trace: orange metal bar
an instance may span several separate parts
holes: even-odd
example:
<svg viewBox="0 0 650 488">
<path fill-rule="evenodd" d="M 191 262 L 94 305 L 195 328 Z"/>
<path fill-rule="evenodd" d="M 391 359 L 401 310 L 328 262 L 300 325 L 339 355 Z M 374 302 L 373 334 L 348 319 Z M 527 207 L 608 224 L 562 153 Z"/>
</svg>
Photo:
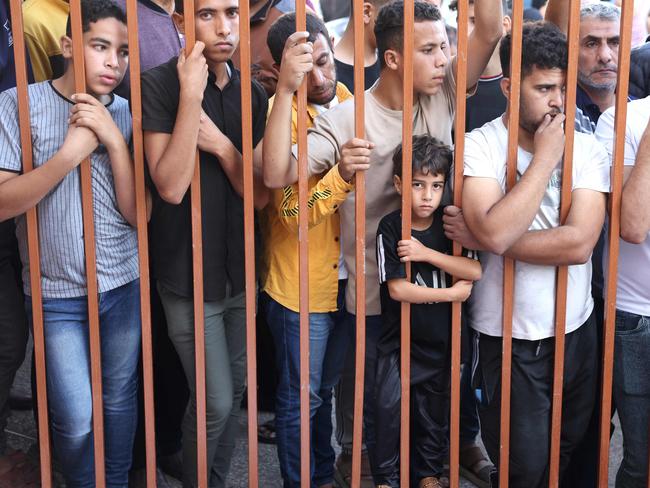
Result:
<svg viewBox="0 0 650 488">
<path fill-rule="evenodd" d="M 511 378 L 512 360 L 512 330 L 514 287 L 514 260 L 504 257 L 503 302 L 503 340 L 501 386 L 501 411 L 499 469 L 499 487 L 507 488 L 509 479 L 510 421 Z M 513 188 L 516 182 L 517 155 L 518 149 L 519 114 L 521 71 L 523 8 L 523 0 L 514 0 L 513 7 L 512 43 L 510 70 L 510 87 L 508 131 L 507 188 L 508 192 Z"/>
<path fill-rule="evenodd" d="M 411 239 L 411 221 L 412 153 L 413 117 L 413 62 L 414 0 L 405 0 L 404 5 L 404 27 L 403 56 L 404 60 L 403 87 L 402 163 L 402 239 Z M 402 301 L 401 308 L 401 344 L 400 357 L 401 367 L 400 462 L 400 474 L 401 486 L 409 486 L 410 470 L 410 351 L 411 342 L 410 304 Z M 407 281 L 410 281 L 411 273 L 410 263 L 406 263 Z"/>
<path fill-rule="evenodd" d="M 82 193 L 82 205 L 84 236 L 85 259 L 87 282 L 89 322 L 89 331 L 93 416 L 93 434 L 94 442 L 95 482 L 97 487 L 101 488 L 105 486 L 104 442 L 103 407 L 101 356 L 101 349 L 99 328 L 98 291 L 96 264 L 95 235 L 93 209 L 92 180 L 90 159 L 86 158 L 80 166 Z M 80 0 L 70 1 L 70 14 L 72 31 L 75 89 L 78 94 L 86 91 L 83 38 Z"/>
<path fill-rule="evenodd" d="M 300 432 L 301 458 L 301 488 L 309 488 L 311 484 L 310 469 L 310 404 L 309 395 L 310 391 L 309 350 L 309 300 L 308 209 L 307 205 L 308 195 L 307 131 L 307 84 L 306 76 L 297 92 L 298 148 L 298 187 L 299 209 L 299 315 L 300 339 Z M 306 31 L 306 13 L 305 2 L 297 1 L 296 6 L 296 31 Z"/>
<path fill-rule="evenodd" d="M 563 383 L 566 318 L 568 275 L 568 266 L 560 266 L 557 271 L 555 327 L 554 375 L 553 388 L 549 480 L 549 487 L 559 487 Z M 575 124 L 577 79 L 580 18 L 580 0 L 571 0 L 569 6 L 570 10 L 568 32 L 568 65 L 566 81 L 565 111 L 566 115 L 565 130 L 565 144 L 561 195 L 560 218 L 560 226 L 565 224 L 571 205 L 571 196 L 573 180 L 573 155 Z"/>
<path fill-rule="evenodd" d="M 363 419 L 366 338 L 366 324 L 365 320 L 366 302 L 365 292 L 366 288 L 365 273 L 358 270 L 365 270 L 365 233 L 366 229 L 365 196 L 365 172 L 358 172 L 355 176 L 355 255 L 356 281 L 356 297 L 355 301 L 356 325 L 355 378 L 355 394 L 353 414 L 352 486 L 360 486 Z M 365 139 L 364 42 L 363 0 L 354 0 L 353 6 L 354 46 L 354 56 L 355 134 L 356 138 Z"/>
<path fill-rule="evenodd" d="M 26 216 L 28 236 L 28 249 L 30 265 L 30 284 L 32 296 L 32 317 L 38 410 L 39 436 L 40 467 L 41 487 L 46 488 L 52 488 L 50 441 L 48 413 L 45 353 L 43 329 L 43 322 L 40 257 L 37 213 L 36 206 L 27 211 Z M 17 88 L 18 112 L 20 131 L 23 173 L 33 171 L 33 157 L 30 118 L 26 56 L 26 50 L 23 25 L 21 0 L 11 0 L 10 9 L 14 48 Z"/>
<path fill-rule="evenodd" d="M 252 114 L 250 28 L 250 22 L 244 21 L 239 24 L 240 34 L 242 121 L 242 148 L 244 199 L 245 257 L 246 303 L 247 355 L 248 427 L 249 487 L 254 488 L 258 486 L 258 446 L 257 423 L 257 377 L 256 354 L 256 298 L 254 204 Z M 249 2 L 240 0 L 240 19 L 249 19 Z"/>
<path fill-rule="evenodd" d="M 468 0 L 460 0 L 458 4 L 458 45 L 456 63 L 456 108 L 455 131 L 454 172 L 453 178 L 454 186 L 454 206 L 461 207 L 464 166 L 464 138 L 466 123 L 467 64 L 468 32 Z M 461 349 L 461 322 L 462 304 L 458 302 L 452 302 L 452 313 L 451 368 L 450 421 L 450 445 L 449 450 L 450 484 L 451 488 L 459 488 L 460 413 L 460 371 Z M 462 247 L 459 243 L 453 242 L 453 254 L 459 257 L 462 253 Z"/>
<path fill-rule="evenodd" d="M 618 75 L 615 113 L 615 138 L 613 152 L 612 184 L 609 205 L 609 257 L 607 267 L 608 281 L 606 285 L 605 302 L 605 317 L 602 378 L 599 458 L 598 487 L 603 488 L 608 487 L 608 480 L 611 406 L 613 373 L 615 319 L 616 310 L 617 274 L 618 264 L 621 204 L 623 182 L 625 139 L 627 108 L 627 97 L 629 85 L 630 55 L 634 0 L 624 0 L 621 16 Z"/>
<path fill-rule="evenodd" d="M 139 263 L 140 275 L 140 299 L 141 309 L 143 384 L 144 400 L 144 412 L 146 459 L 146 472 L 147 488 L 156 488 L 155 404 L 154 406 L 153 365 L 149 263 L 148 242 L 148 229 L 142 124 L 141 90 L 140 75 L 140 54 L 138 31 L 137 0 L 126 0 L 129 52 L 130 85 L 132 118 L 132 141 L 133 139 L 137 222 Z"/>
<path fill-rule="evenodd" d="M 197 478 L 200 488 L 207 488 L 208 484 L 207 475 L 207 449 L 206 416 L 205 353 L 204 295 L 203 279 L 202 216 L 199 154 L 198 149 L 195 158 L 195 169 L 190 187 L 193 260 L 193 288 L 195 332 L 195 355 L 197 427 Z M 194 17 L 194 0 L 183 0 L 185 37 L 185 51 L 188 56 L 192 50 L 196 41 Z"/>
</svg>

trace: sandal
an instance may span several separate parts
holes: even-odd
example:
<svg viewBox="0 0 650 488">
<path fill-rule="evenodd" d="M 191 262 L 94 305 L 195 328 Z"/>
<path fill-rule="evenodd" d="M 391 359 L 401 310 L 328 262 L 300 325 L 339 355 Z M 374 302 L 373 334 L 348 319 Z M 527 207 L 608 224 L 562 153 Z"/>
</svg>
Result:
<svg viewBox="0 0 650 488">
<path fill-rule="evenodd" d="M 258 442 L 265 444 L 276 444 L 276 439 L 275 420 L 274 418 L 258 426 Z"/>
<path fill-rule="evenodd" d="M 461 475 L 469 481 L 473 483 L 480 488 L 491 488 L 491 477 L 492 473 L 496 472 L 496 468 L 478 445 L 474 443 L 461 448 L 459 454 L 460 465 L 459 470 Z"/>
</svg>

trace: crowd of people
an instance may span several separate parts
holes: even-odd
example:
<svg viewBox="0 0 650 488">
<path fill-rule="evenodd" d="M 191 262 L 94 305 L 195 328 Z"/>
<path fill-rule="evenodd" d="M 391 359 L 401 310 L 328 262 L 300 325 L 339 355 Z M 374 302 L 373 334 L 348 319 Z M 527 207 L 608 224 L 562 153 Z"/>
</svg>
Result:
<svg viewBox="0 0 650 488">
<path fill-rule="evenodd" d="M 297 30 L 292 0 L 251 0 L 252 132 L 258 262 L 258 327 L 261 370 L 270 372 L 274 420 L 260 427 L 260 440 L 275 443 L 284 487 L 301 486 L 300 399 L 300 338 L 298 158 L 298 86 L 307 84 L 307 154 L 308 180 L 310 485 L 319 488 L 351 486 L 356 310 L 355 175 L 365 174 L 366 340 L 363 418 L 362 487 L 400 487 L 400 303 L 411 303 L 410 478 L 414 488 L 448 487 L 452 303 L 463 303 L 460 438 L 460 473 L 482 488 L 499 485 L 504 258 L 514 259 L 509 481 L 514 488 L 548 485 L 553 392 L 557 266 L 568 266 L 568 281 L 560 459 L 561 487 L 596 487 L 602 370 L 605 282 L 617 278 L 613 403 L 624 439 L 623 459 L 616 476 L 617 488 L 646 487 L 650 428 L 650 207 L 646 190 L 650 182 L 650 52 L 644 44 L 633 51 L 628 101 L 617 277 L 608 277 L 608 206 L 613 150 L 621 11 L 608 1 L 581 7 L 576 116 L 566 121 L 568 1 L 550 0 L 523 27 L 519 107 L 511 107 L 511 6 L 507 0 L 469 0 L 465 134 L 454 134 L 457 56 L 438 0 L 415 1 L 413 38 L 413 140 L 409 141 L 412 178 L 407 188 L 403 179 L 404 2 L 400 0 L 363 1 L 365 105 L 364 139 L 355 137 L 354 50 L 352 19 L 335 44 L 317 4 L 309 1 L 305 32 Z M 23 7 L 30 84 L 28 88 L 34 170 L 24 171 L 8 2 L 2 0 L 0 115 L 0 431 L 7 424 L 12 381 L 22 361 L 33 316 L 26 210 L 37 207 L 48 407 L 50 428 L 55 467 L 69 488 L 95 487 L 86 272 L 79 164 L 90 158 L 100 325 L 106 483 L 110 487 L 144 486 L 144 455 L 139 268 L 125 0 L 81 0 L 86 93 L 76 93 L 69 7 L 66 0 L 25 0 Z M 199 486 L 194 321 L 193 255 L 190 186 L 199 154 L 202 223 L 207 473 L 210 487 L 226 487 L 246 385 L 245 236 L 238 0 L 196 0 L 192 17 L 174 0 L 138 0 L 143 135 L 147 174 L 158 486 L 167 486 L 166 476 L 177 478 L 188 488 Z M 566 124 L 574 124 L 570 210 L 560 220 Z M 519 110 L 517 184 L 506 192 L 510 110 Z M 452 205 L 454 139 L 464 136 L 462 206 Z M 18 456 L 0 432 L 0 478 L 14 469 Z M 411 193 L 411 239 L 402 239 L 403 192 Z M 184 23 L 195 24 L 196 44 L 185 50 Z M 451 252 L 454 241 L 463 246 L 461 256 Z M 29 484 L 13 475 L 15 488 Z M 332 435 L 341 449 L 337 458 Z"/>
</svg>

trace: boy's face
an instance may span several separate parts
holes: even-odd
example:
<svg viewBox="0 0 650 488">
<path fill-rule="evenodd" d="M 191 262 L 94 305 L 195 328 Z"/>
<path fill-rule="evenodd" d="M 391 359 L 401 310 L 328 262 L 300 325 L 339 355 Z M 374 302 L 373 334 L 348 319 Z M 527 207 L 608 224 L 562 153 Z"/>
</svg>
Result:
<svg viewBox="0 0 650 488">
<path fill-rule="evenodd" d="M 418 219 L 427 219 L 431 217 L 440 204 L 444 190 L 445 180 L 444 175 L 438 174 L 424 173 L 417 171 L 412 174 L 412 217 Z M 394 178 L 394 184 L 397 191 L 401 196 L 402 190 L 402 186 L 401 179 L 395 175 Z"/>
<path fill-rule="evenodd" d="M 110 94 L 121 82 L 128 68 L 128 42 L 127 25 L 114 18 L 105 18 L 89 24 L 89 30 L 83 34 L 84 54 L 84 59 L 86 78 L 87 92 L 98 96 Z M 72 58 L 72 43 L 69 37 L 63 37 L 62 44 L 64 57 L 68 59 Z"/>
<path fill-rule="evenodd" d="M 209 63 L 221 63 L 230 60 L 239 42 L 239 0 L 197 0 L 195 10 L 196 39 L 203 42 L 205 46 L 203 53 Z"/>
</svg>

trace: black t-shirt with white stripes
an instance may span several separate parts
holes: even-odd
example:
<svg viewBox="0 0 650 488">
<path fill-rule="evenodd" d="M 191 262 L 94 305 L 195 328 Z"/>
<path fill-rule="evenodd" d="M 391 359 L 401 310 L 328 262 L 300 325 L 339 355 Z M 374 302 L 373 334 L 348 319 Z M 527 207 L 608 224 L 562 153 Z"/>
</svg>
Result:
<svg viewBox="0 0 650 488">
<path fill-rule="evenodd" d="M 381 305 L 382 311 L 382 330 L 378 346 L 380 354 L 388 354 L 400 348 L 401 303 L 390 298 L 387 282 L 393 279 L 406 278 L 406 267 L 397 254 L 397 245 L 401 238 L 401 210 L 396 210 L 381 219 L 377 233 L 377 257 L 379 272 Z M 451 302 L 416 304 L 411 305 L 411 350 L 412 378 L 419 376 L 418 367 L 429 369 L 433 367 L 441 367 L 448 363 L 450 350 Z M 452 242 L 444 235 L 441 206 L 434 213 L 432 225 L 424 231 L 412 229 L 412 236 L 420 241 L 424 246 L 446 254 L 452 254 Z M 430 288 L 447 288 L 453 285 L 452 277 L 429 263 L 411 262 L 411 282 Z"/>
</svg>

